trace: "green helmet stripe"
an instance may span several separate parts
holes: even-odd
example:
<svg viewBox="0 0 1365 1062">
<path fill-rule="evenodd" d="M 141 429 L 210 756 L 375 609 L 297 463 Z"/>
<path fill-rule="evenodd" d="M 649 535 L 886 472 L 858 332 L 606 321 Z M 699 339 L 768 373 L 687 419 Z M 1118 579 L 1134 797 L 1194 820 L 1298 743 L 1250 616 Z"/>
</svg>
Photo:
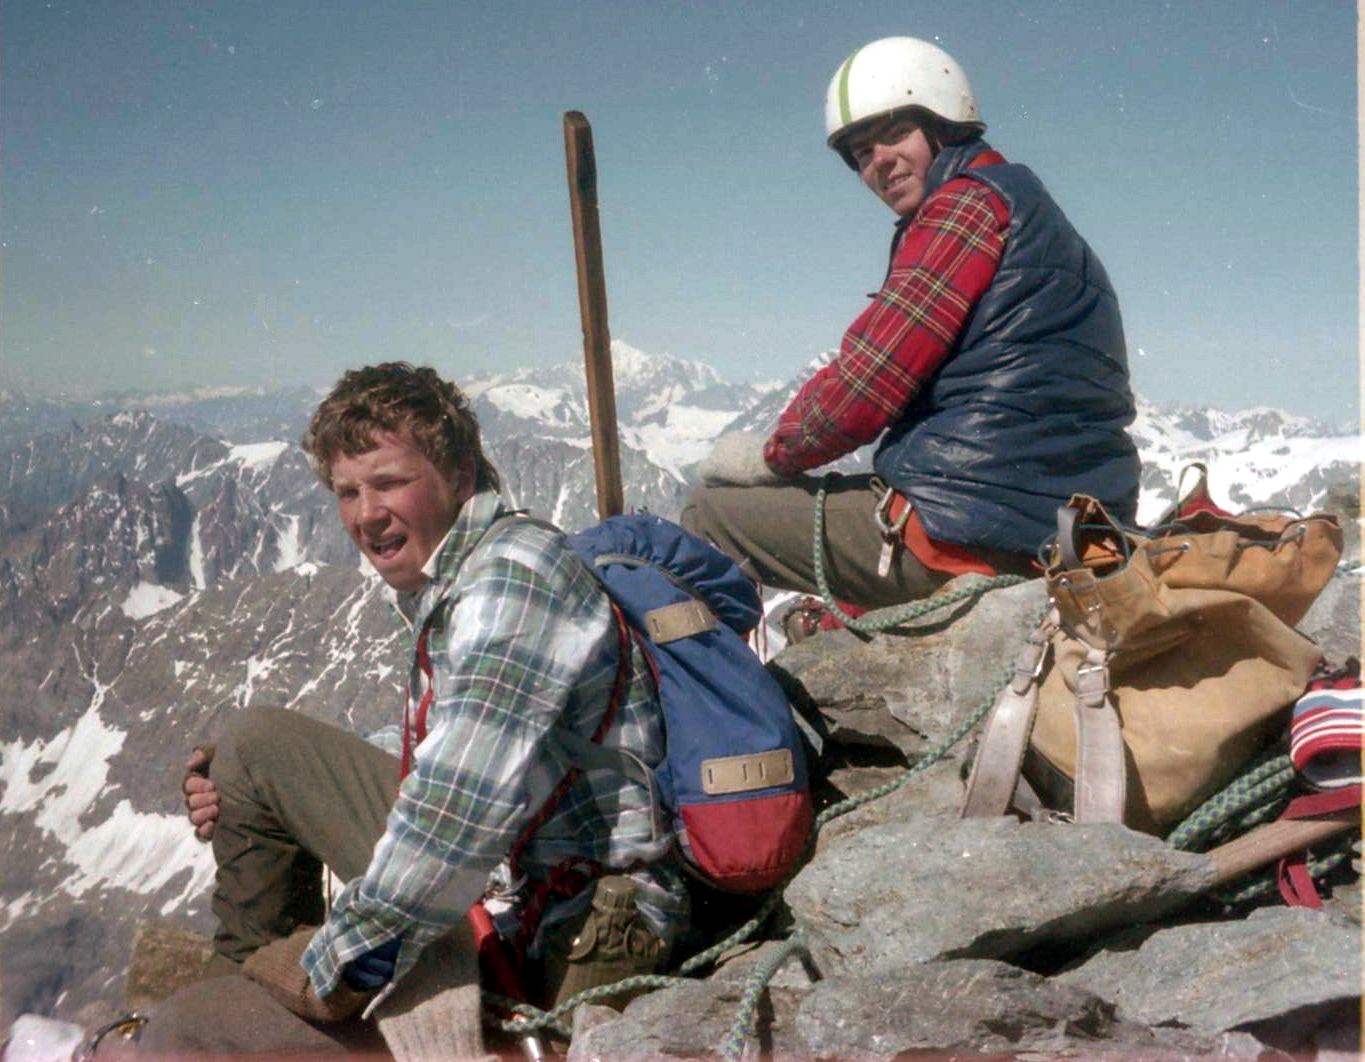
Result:
<svg viewBox="0 0 1365 1062">
<path fill-rule="evenodd" d="M 861 50 L 860 49 L 849 56 L 840 69 L 839 74 L 838 102 L 841 124 L 846 125 L 852 121 L 851 105 L 849 99 L 849 81 L 852 64 Z"/>
</svg>

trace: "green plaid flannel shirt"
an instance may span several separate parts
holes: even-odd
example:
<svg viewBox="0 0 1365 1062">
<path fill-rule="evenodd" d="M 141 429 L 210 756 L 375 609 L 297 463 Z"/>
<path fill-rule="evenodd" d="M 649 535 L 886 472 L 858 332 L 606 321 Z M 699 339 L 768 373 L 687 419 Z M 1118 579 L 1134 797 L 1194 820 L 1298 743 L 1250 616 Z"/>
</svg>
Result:
<svg viewBox="0 0 1365 1062">
<path fill-rule="evenodd" d="M 428 642 L 434 692 L 426 727 L 366 873 L 346 884 L 302 959 L 315 991 L 324 996 L 336 986 L 343 964 L 397 937 L 402 937 L 395 982 L 410 968 L 425 945 L 457 924 L 484 891 L 489 874 L 503 859 L 569 769 L 552 736 L 562 728 L 590 737 L 606 711 L 617 674 L 618 635 L 608 599 L 557 532 L 525 520 L 492 524 L 506 512 L 492 492 L 470 498 L 426 569 L 433 577 L 422 591 L 398 598 L 415 638 L 430 619 Z M 635 868 L 643 911 L 667 939 L 676 935 L 686 917 L 685 890 L 673 858 L 667 829 L 656 822 L 648 791 L 616 770 L 585 771 L 530 841 L 521 858 L 522 869 L 535 878 L 570 856 L 587 857 L 609 868 Z M 626 693 L 602 745 L 628 749 L 652 767 L 664 758 L 662 716 L 647 664 L 634 645 Z M 427 681 L 414 656 L 408 693 L 412 705 L 419 703 Z"/>
</svg>

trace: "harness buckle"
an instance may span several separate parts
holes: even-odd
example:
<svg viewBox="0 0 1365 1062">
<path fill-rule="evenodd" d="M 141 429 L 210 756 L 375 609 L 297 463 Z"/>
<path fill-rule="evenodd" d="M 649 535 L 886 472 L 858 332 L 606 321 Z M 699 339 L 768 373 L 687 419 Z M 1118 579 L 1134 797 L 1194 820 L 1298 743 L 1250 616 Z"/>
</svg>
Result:
<svg viewBox="0 0 1365 1062">
<path fill-rule="evenodd" d="M 905 497 L 905 507 L 893 522 L 890 518 L 890 512 L 896 498 L 901 497 L 894 487 L 888 486 L 874 509 L 874 521 L 883 539 L 883 543 L 878 562 L 878 576 L 884 578 L 889 573 L 895 550 L 903 544 L 904 529 L 911 513 L 911 502 Z"/>
</svg>

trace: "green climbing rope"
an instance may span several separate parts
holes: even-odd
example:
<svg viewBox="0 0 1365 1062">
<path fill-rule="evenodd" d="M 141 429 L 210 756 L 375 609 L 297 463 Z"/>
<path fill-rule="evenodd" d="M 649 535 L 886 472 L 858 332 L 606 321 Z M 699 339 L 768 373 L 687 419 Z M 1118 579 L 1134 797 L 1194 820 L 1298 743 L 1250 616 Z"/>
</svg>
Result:
<svg viewBox="0 0 1365 1062">
<path fill-rule="evenodd" d="M 797 930 L 778 946 L 772 954 L 756 965 L 746 980 L 736 1015 L 720 1044 L 719 1055 L 726 1062 L 738 1062 L 743 1057 L 745 1044 L 755 1023 L 755 1018 L 763 991 L 781 966 L 794 956 L 810 957 L 803 931 Z"/>
<path fill-rule="evenodd" d="M 825 505 L 831 474 L 824 475 L 817 492 L 813 521 L 813 567 L 816 586 L 825 607 L 848 629 L 862 633 L 875 633 L 894 629 L 948 606 L 977 598 L 992 589 L 1007 587 L 1027 581 L 1026 577 L 1018 575 L 978 576 L 956 579 L 942 590 L 928 598 L 869 612 L 859 617 L 852 617 L 841 607 L 831 591 L 825 570 L 824 529 Z"/>
<path fill-rule="evenodd" d="M 1271 749 L 1252 761 L 1243 772 L 1226 787 L 1210 797 L 1169 833 L 1166 843 L 1180 850 L 1202 851 L 1210 847 L 1214 838 L 1233 831 L 1224 829 L 1245 813 L 1282 800 L 1293 777 L 1293 768 L 1288 756 Z"/>
<path fill-rule="evenodd" d="M 1203 852 L 1222 842 L 1244 834 L 1259 824 L 1277 818 L 1289 801 L 1295 773 L 1289 756 L 1275 748 L 1261 754 L 1233 781 L 1198 807 L 1167 836 L 1167 844 L 1180 850 Z M 1214 893 L 1214 897 L 1228 909 L 1246 905 L 1272 894 L 1278 887 L 1272 870 Z M 1350 858 L 1355 837 L 1349 834 L 1306 865 L 1309 875 L 1313 881 L 1319 880 Z"/>
</svg>

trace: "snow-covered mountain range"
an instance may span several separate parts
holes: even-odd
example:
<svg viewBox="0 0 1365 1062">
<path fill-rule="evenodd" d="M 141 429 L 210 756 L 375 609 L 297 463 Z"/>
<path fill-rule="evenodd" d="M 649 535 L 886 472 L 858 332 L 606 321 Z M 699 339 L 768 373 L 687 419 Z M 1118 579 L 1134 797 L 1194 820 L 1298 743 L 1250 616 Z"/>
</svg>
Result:
<svg viewBox="0 0 1365 1062">
<path fill-rule="evenodd" d="M 79 405 L 0 394 L 0 646 L 7 676 L 0 686 L 0 1028 L 23 1010 L 74 1017 L 84 1008 L 116 1002 L 133 927 L 141 918 L 174 917 L 205 927 L 212 859 L 180 819 L 178 778 L 190 744 L 213 734 L 222 718 L 248 704 L 282 704 L 364 731 L 392 720 L 405 652 L 377 581 L 364 573 L 296 444 L 318 395 L 299 390 L 145 397 Z M 1336 511 L 1349 519 L 1352 556 L 1358 558 L 1360 435 L 1267 409 L 1232 413 L 1142 405 L 1133 431 L 1144 457 L 1142 519 L 1151 520 L 1173 499 L 1180 468 L 1195 460 L 1208 464 L 1215 497 L 1235 507 L 1270 505 Z M 702 364 L 643 353 L 617 341 L 613 356 L 627 505 L 676 516 L 696 463 L 725 429 L 765 429 L 797 385 L 733 385 Z M 570 528 L 596 520 L 582 366 L 572 363 L 465 381 L 511 501 Z"/>
</svg>

